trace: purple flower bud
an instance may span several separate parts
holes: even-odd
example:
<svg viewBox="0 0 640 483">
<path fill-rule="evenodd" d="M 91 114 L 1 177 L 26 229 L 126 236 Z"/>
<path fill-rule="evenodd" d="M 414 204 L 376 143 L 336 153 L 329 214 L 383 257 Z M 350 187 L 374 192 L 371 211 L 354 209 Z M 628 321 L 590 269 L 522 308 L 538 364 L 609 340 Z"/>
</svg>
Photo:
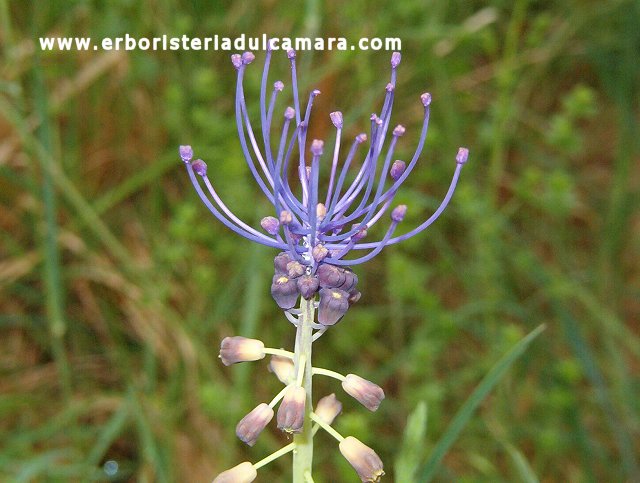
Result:
<svg viewBox="0 0 640 483">
<path fill-rule="evenodd" d="M 220 350 L 219 356 L 223 364 L 226 366 L 241 362 L 256 361 L 265 358 L 264 345 L 262 341 L 255 339 L 246 338 L 241 336 L 235 336 L 233 337 L 226 337 L 222 340 Z"/>
<path fill-rule="evenodd" d="M 318 276 L 306 275 L 301 275 L 296 281 L 297 287 L 302 297 L 308 300 L 312 298 L 318 290 L 319 286 Z"/>
<path fill-rule="evenodd" d="M 273 409 L 267 403 L 262 403 L 255 408 L 242 419 L 236 426 L 236 434 L 238 438 L 249 446 L 253 446 L 257 440 L 258 436 L 272 419 L 274 415 Z"/>
<path fill-rule="evenodd" d="M 292 120 L 295 116 L 295 110 L 291 107 L 287 107 L 285 110 L 284 115 L 285 119 L 290 120 Z"/>
<path fill-rule="evenodd" d="M 345 279 L 343 283 L 336 287 L 347 292 L 349 292 L 354 289 L 358 282 L 358 278 L 356 274 L 352 270 L 348 269 L 344 269 L 344 275 Z"/>
<path fill-rule="evenodd" d="M 336 397 L 333 393 L 320 399 L 315 407 L 314 412 L 322 421 L 329 425 L 331 425 L 337 416 L 341 413 L 342 409 L 342 405 L 339 400 L 338 401 Z"/>
<path fill-rule="evenodd" d="M 262 218 L 260 223 L 262 228 L 267 232 L 272 235 L 276 235 L 278 232 L 280 223 L 277 218 L 270 216 Z"/>
<path fill-rule="evenodd" d="M 360 133 L 362 134 L 357 135 L 355 139 L 355 140 L 359 145 L 367 140 L 367 135 L 364 133 Z"/>
<path fill-rule="evenodd" d="M 312 256 L 314 260 L 318 263 L 322 261 L 326 258 L 328 254 L 328 251 L 323 245 L 319 244 L 312 249 Z"/>
<path fill-rule="evenodd" d="M 292 214 L 288 211 L 287 210 L 283 210 L 280 214 L 279 220 L 281 225 L 289 225 L 293 220 Z"/>
<path fill-rule="evenodd" d="M 257 478 L 257 471 L 251 462 L 244 462 L 236 466 L 219 474 L 213 481 L 212 483 L 251 483 Z"/>
<path fill-rule="evenodd" d="M 287 51 L 287 57 L 290 59 L 294 59 L 296 57 L 296 53 L 295 50 L 291 49 Z"/>
<path fill-rule="evenodd" d="M 400 160 L 396 160 L 392 165 L 391 169 L 390 170 L 390 175 L 393 180 L 396 181 L 401 177 L 404 172 L 406 168 L 406 163 Z"/>
<path fill-rule="evenodd" d="M 277 273 L 282 274 L 287 274 L 287 264 L 292 261 L 291 256 L 285 252 L 280 252 L 274 259 L 274 267 Z"/>
<path fill-rule="evenodd" d="M 317 270 L 316 273 L 319 279 L 320 286 L 324 288 L 334 288 L 342 285 L 345 281 L 345 274 L 344 270 L 336 266 L 324 263 L 320 265 Z"/>
<path fill-rule="evenodd" d="M 304 274 L 305 272 L 305 267 L 300 263 L 296 261 L 292 261 L 287 264 L 287 273 L 290 279 L 291 278 L 296 278 Z"/>
<path fill-rule="evenodd" d="M 401 60 L 401 54 L 398 52 L 393 52 L 392 55 L 391 60 L 391 64 L 392 68 L 395 68 L 400 64 Z"/>
<path fill-rule="evenodd" d="M 406 131 L 406 129 L 404 126 L 400 125 L 399 125 L 395 127 L 393 131 L 393 135 L 397 137 L 400 137 L 404 135 Z"/>
<path fill-rule="evenodd" d="M 394 84 L 390 83 L 388 83 L 385 88 L 386 92 L 393 92 L 395 88 Z"/>
<path fill-rule="evenodd" d="M 391 214 L 391 218 L 393 222 L 399 223 L 403 220 L 407 210 L 407 206 L 405 205 L 399 205 L 393 209 Z"/>
<path fill-rule="evenodd" d="M 323 325 L 333 325 L 339 321 L 345 314 L 349 308 L 348 297 L 348 293 L 340 289 L 332 288 L 322 288 L 320 291 L 320 298 L 318 312 L 318 322 Z"/>
<path fill-rule="evenodd" d="M 281 274 L 276 274 L 273 278 L 271 289 L 272 296 L 280 308 L 285 309 L 293 308 L 296 304 L 298 297 L 297 286 L 295 280 L 291 280 L 288 276 Z"/>
<path fill-rule="evenodd" d="M 254 59 L 255 61 L 255 55 L 251 52 L 246 52 L 242 54 L 242 60 L 243 64 L 247 65 L 253 62 Z"/>
<path fill-rule="evenodd" d="M 294 378 L 294 365 L 293 361 L 289 358 L 281 356 L 272 356 L 268 367 L 271 372 L 275 374 L 278 379 L 284 384 L 288 384 L 292 382 Z"/>
<path fill-rule="evenodd" d="M 383 469 L 383 464 L 380 458 L 372 449 L 365 445 L 356 438 L 348 435 L 339 445 L 339 449 L 342 454 L 356 471 L 362 482 L 379 482 L 381 478 L 385 473 Z"/>
<path fill-rule="evenodd" d="M 360 228 L 355 234 L 350 237 L 354 241 L 358 241 L 366 237 L 368 232 L 367 231 L 367 226 L 365 225 L 364 224 L 361 228 L 358 224 L 354 224 L 351 228 L 356 229 Z"/>
<path fill-rule="evenodd" d="M 303 427 L 306 398 L 306 392 L 304 388 L 299 386 L 291 386 L 286 392 L 278 410 L 277 417 L 278 428 L 288 433 L 300 433 Z"/>
<path fill-rule="evenodd" d="M 237 69 L 239 69 L 241 67 L 242 63 L 242 56 L 238 54 L 233 54 L 231 55 L 231 59 L 233 66 Z"/>
<path fill-rule="evenodd" d="M 429 106 L 432 100 L 432 97 L 430 93 L 423 93 L 420 98 L 422 103 L 425 107 Z"/>
<path fill-rule="evenodd" d="M 283 91 L 284 87 L 284 83 L 281 81 L 276 81 L 274 84 L 274 90 L 279 92 Z"/>
<path fill-rule="evenodd" d="M 320 140 L 314 139 L 311 144 L 311 148 L 310 150 L 312 154 L 316 156 L 320 156 L 323 152 L 323 148 L 324 142 Z"/>
<path fill-rule="evenodd" d="M 207 173 L 207 167 L 206 163 L 202 160 L 201 159 L 197 159 L 191 163 L 192 168 L 196 174 L 197 174 L 204 177 Z"/>
<path fill-rule="evenodd" d="M 349 292 L 349 300 L 348 298 L 349 305 L 352 305 L 360 300 L 361 296 L 361 292 L 357 290 L 353 290 Z"/>
<path fill-rule="evenodd" d="M 370 120 L 376 122 L 378 118 L 377 114 L 376 113 L 372 113 L 370 117 Z"/>
<path fill-rule="evenodd" d="M 381 401 L 386 397 L 381 387 L 372 382 L 354 374 L 348 374 L 342 384 L 344 390 L 364 406 L 371 411 L 375 411 L 379 408 Z"/>
<path fill-rule="evenodd" d="M 191 146 L 187 145 L 182 145 L 179 147 L 179 151 L 181 159 L 185 162 L 190 162 L 193 157 L 193 150 Z"/>
<path fill-rule="evenodd" d="M 467 148 L 461 147 L 458 151 L 456 158 L 457 165 L 458 164 L 464 164 L 466 163 L 468 159 L 469 151 Z"/>
<path fill-rule="evenodd" d="M 330 113 L 330 118 L 332 122 L 336 128 L 341 129 L 343 126 L 343 116 L 341 112 L 340 111 L 337 111 Z"/>
</svg>

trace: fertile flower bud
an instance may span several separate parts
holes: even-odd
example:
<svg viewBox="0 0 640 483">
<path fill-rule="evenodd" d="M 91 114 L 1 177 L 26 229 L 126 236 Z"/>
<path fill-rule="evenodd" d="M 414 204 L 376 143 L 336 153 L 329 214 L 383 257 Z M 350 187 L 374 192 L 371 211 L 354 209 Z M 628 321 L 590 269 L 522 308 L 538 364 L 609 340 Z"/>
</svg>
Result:
<svg viewBox="0 0 640 483">
<path fill-rule="evenodd" d="M 326 263 L 319 266 L 316 272 L 320 282 L 320 286 L 324 288 L 331 288 L 341 286 L 345 281 L 345 274 L 344 270 L 335 266 Z"/>
<path fill-rule="evenodd" d="M 278 379 L 284 384 L 288 384 L 292 382 L 295 376 L 294 371 L 294 363 L 290 358 L 286 357 L 273 355 L 271 358 L 268 368 L 271 372 L 275 374 Z"/>
<path fill-rule="evenodd" d="M 274 259 L 274 268 L 278 274 L 287 274 L 287 264 L 291 262 L 292 260 L 290 256 L 287 252 L 280 252 Z"/>
<path fill-rule="evenodd" d="M 401 222 L 406 214 L 407 210 L 407 206 L 405 205 L 399 205 L 393 209 L 391 215 L 391 217 L 392 221 L 397 222 L 395 223 Z"/>
<path fill-rule="evenodd" d="M 386 397 L 381 387 L 372 382 L 354 374 L 348 374 L 342 384 L 343 389 L 351 396 L 357 400 L 364 406 L 371 411 L 376 411 L 380 405 L 381 401 Z"/>
<path fill-rule="evenodd" d="M 334 393 L 324 397 L 319 400 L 314 411 L 316 415 L 324 422 L 329 425 L 331 425 L 337 416 L 341 413 L 342 409 L 342 405 L 339 400 L 338 401 Z"/>
<path fill-rule="evenodd" d="M 246 65 L 250 64 L 255 59 L 255 55 L 251 52 L 246 52 L 242 54 L 242 62 Z"/>
<path fill-rule="evenodd" d="M 220 474 L 214 479 L 212 483 L 251 483 L 257 478 L 257 472 L 251 462 L 244 462 Z"/>
<path fill-rule="evenodd" d="M 179 151 L 181 159 L 185 162 L 190 162 L 193 157 L 193 150 L 191 146 L 187 145 L 182 145 L 179 147 Z"/>
<path fill-rule="evenodd" d="M 469 150 L 466 148 L 461 147 L 458 151 L 456 158 L 457 165 L 458 164 L 464 164 L 468 161 Z"/>
<path fill-rule="evenodd" d="M 277 417 L 278 428 L 289 433 L 300 433 L 302 430 L 304 419 L 306 396 L 306 392 L 304 388 L 300 386 L 290 386 L 283 399 L 278 410 Z"/>
<path fill-rule="evenodd" d="M 343 126 L 343 116 L 341 112 L 340 111 L 337 111 L 330 113 L 330 118 L 332 122 L 336 128 L 341 129 Z"/>
<path fill-rule="evenodd" d="M 224 365 L 228 366 L 235 363 L 259 360 L 265 358 L 264 348 L 264 344 L 261 340 L 247 338 L 240 336 L 226 337 L 222 340 L 219 356 Z"/>
<path fill-rule="evenodd" d="M 312 255 L 315 261 L 319 263 L 320 262 L 325 259 L 328 254 L 328 249 L 326 249 L 323 245 L 319 244 L 312 249 Z"/>
<path fill-rule="evenodd" d="M 286 275 L 276 273 L 273 278 L 271 289 L 272 296 L 280 308 L 287 309 L 293 308 L 296 304 L 298 298 L 297 283 Z"/>
<path fill-rule="evenodd" d="M 320 140 L 314 139 L 312 142 L 310 150 L 312 154 L 316 156 L 320 156 L 323 152 L 323 148 L 324 142 Z"/>
<path fill-rule="evenodd" d="M 289 225 L 293 220 L 292 214 L 288 211 L 287 210 L 283 210 L 280 214 L 279 220 L 280 224 L 285 225 Z"/>
<path fill-rule="evenodd" d="M 400 125 L 399 125 L 395 127 L 393 131 L 393 135 L 397 137 L 400 137 L 404 135 L 406 131 L 406 129 L 404 126 Z"/>
<path fill-rule="evenodd" d="M 191 163 L 192 168 L 196 174 L 197 174 L 204 177 L 206 175 L 207 171 L 207 167 L 206 163 L 202 160 L 201 159 L 197 159 Z"/>
<path fill-rule="evenodd" d="M 432 97 L 430 93 L 423 93 L 420 98 L 422 103 L 425 107 L 429 106 L 432 100 Z"/>
<path fill-rule="evenodd" d="M 339 321 L 347 311 L 349 307 L 348 298 L 348 293 L 340 289 L 332 288 L 324 288 L 320 290 L 320 298 L 318 312 L 318 322 L 323 325 L 333 325 Z"/>
<path fill-rule="evenodd" d="M 276 81 L 274 84 L 274 90 L 280 92 L 284 89 L 284 85 L 282 81 Z"/>
<path fill-rule="evenodd" d="M 240 68 L 240 67 L 242 64 L 242 56 L 238 54 L 233 54 L 232 53 L 231 58 L 232 63 L 236 69 Z"/>
<path fill-rule="evenodd" d="M 342 454 L 356 471 L 362 482 L 371 482 L 375 483 L 379 482 L 384 474 L 383 468 L 383 464 L 378 455 L 370 448 L 354 437 L 348 435 L 339 445 L 339 449 Z"/>
<path fill-rule="evenodd" d="M 319 287 L 319 282 L 317 276 L 307 275 L 303 275 L 296 280 L 297 287 L 300 294 L 307 300 L 313 298 Z"/>
<path fill-rule="evenodd" d="M 392 68 L 396 68 L 399 64 L 401 60 L 401 54 L 398 52 L 393 52 L 392 55 L 391 60 L 391 64 Z"/>
<path fill-rule="evenodd" d="M 292 120 L 295 116 L 295 110 L 291 107 L 286 107 L 284 115 L 285 119 Z"/>
<path fill-rule="evenodd" d="M 279 222 L 277 218 L 270 216 L 262 218 L 260 223 L 263 229 L 267 232 L 272 235 L 277 235 L 279 228 Z"/>
<path fill-rule="evenodd" d="M 242 419 L 236 426 L 236 434 L 238 438 L 249 446 L 253 446 L 257 440 L 258 436 L 272 419 L 274 415 L 273 409 L 267 403 L 262 403 L 255 408 Z"/>
<path fill-rule="evenodd" d="M 396 181 L 401 177 L 404 172 L 406 168 L 406 163 L 400 160 L 396 160 L 392 165 L 391 169 L 390 170 L 390 175 L 393 180 Z"/>
</svg>

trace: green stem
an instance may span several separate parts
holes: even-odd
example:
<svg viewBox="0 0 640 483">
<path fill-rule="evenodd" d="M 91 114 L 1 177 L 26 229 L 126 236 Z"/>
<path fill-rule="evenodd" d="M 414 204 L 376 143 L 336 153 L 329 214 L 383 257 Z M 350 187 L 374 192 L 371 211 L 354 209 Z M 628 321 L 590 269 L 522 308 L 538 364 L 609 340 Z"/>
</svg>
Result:
<svg viewBox="0 0 640 483">
<path fill-rule="evenodd" d="M 304 483 L 309 480 L 304 477 L 311 474 L 313 455 L 313 437 L 311 417 L 312 401 L 312 366 L 311 362 L 312 348 L 312 325 L 315 311 L 314 300 L 306 300 L 302 297 L 300 306 L 301 312 L 296 336 L 294 366 L 294 373 L 299 374 L 300 366 L 304 363 L 304 369 L 302 373 L 302 385 L 306 392 L 306 399 L 304 423 L 302 432 L 294 436 L 295 448 L 293 452 L 293 483 Z"/>
</svg>

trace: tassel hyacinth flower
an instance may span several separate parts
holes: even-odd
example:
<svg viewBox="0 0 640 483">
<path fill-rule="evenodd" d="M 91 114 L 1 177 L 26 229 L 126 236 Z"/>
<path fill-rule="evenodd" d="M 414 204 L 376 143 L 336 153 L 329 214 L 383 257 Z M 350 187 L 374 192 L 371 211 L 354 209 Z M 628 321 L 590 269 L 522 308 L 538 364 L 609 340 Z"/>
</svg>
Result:
<svg viewBox="0 0 640 483">
<path fill-rule="evenodd" d="M 245 74 L 256 57 L 250 52 L 230 56 L 237 73 L 235 106 L 238 135 L 247 165 L 270 206 L 257 228 L 232 213 L 215 190 L 204 160 L 195 159 L 191 146 L 180 146 L 179 152 L 196 192 L 210 212 L 229 229 L 254 242 L 276 249 L 271 294 L 285 316 L 297 328 L 294 352 L 266 347 L 261 341 L 239 337 L 226 337 L 221 343 L 220 358 L 225 365 L 259 360 L 271 354 L 270 369 L 286 387 L 268 404 L 262 403 L 240 421 L 236 429 L 239 438 L 251 446 L 273 417 L 275 405 L 280 404 L 277 416 L 278 427 L 293 438 L 293 442 L 255 464 L 246 462 L 219 475 L 214 481 L 253 481 L 258 468 L 289 452 L 293 452 L 293 482 L 299 483 L 312 481 L 313 437 L 320 427 L 338 440 L 340 450 L 363 481 L 379 481 L 384 473 L 382 463 L 374 451 L 353 437 L 343 437 L 330 426 L 343 407 L 333 394 L 317 402 L 318 415 L 313 410 L 312 378 L 315 374 L 339 379 L 345 392 L 374 412 L 385 397 L 383 388 L 352 373 L 346 376 L 327 369 L 311 367 L 312 343 L 329 328 L 337 324 L 361 295 L 357 288 L 358 278 L 351 268 L 372 259 L 385 248 L 421 233 L 437 219 L 451 200 L 461 171 L 468 158 L 468 149 L 458 149 L 451 183 L 439 207 L 422 223 L 401 234 L 395 232 L 408 211 L 407 205 L 393 204 L 397 193 L 417 165 L 424 147 L 430 116 L 431 94 L 422 93 L 423 121 L 416 147 L 410 159 L 400 160 L 394 157 L 395 148 L 407 131 L 403 125 L 391 126 L 397 71 L 401 58 L 400 53 L 392 53 L 390 78 L 384 90 L 384 98 L 380 112 L 371 115 L 368 132 L 359 134 L 350 142 L 345 154 L 342 148 L 344 123 L 342 112 L 332 112 L 329 117 L 334 129 L 329 153 L 323 140 L 307 139 L 311 108 L 320 91 L 313 89 L 304 102 L 298 89 L 295 51 L 286 52 L 290 63 L 292 104 L 278 117 L 275 106 L 285 88 L 283 81 L 277 81 L 268 89 L 269 70 L 273 52 L 268 49 L 263 69 L 259 100 L 260 122 L 256 126 L 248 114 L 243 83 Z M 380 239 L 370 241 L 369 234 L 376 223 L 386 223 L 387 227 Z M 298 185 L 289 184 L 292 173 Z M 320 185 L 328 187 L 321 194 Z"/>
</svg>

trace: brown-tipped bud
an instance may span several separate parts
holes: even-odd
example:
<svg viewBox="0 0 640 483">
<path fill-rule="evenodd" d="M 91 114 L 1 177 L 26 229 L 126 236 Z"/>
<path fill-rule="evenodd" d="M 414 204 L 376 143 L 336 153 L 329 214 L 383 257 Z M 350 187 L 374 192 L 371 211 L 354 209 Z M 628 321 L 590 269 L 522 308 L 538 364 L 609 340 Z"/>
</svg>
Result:
<svg viewBox="0 0 640 483">
<path fill-rule="evenodd" d="M 279 228 L 279 220 L 272 216 L 268 216 L 261 219 L 260 223 L 262 228 L 268 233 L 272 235 L 277 235 Z"/>
<path fill-rule="evenodd" d="M 392 165 L 391 169 L 390 170 L 390 175 L 393 180 L 396 181 L 401 177 L 404 172 L 406 168 L 406 163 L 400 160 L 396 160 Z"/>
<path fill-rule="evenodd" d="M 345 274 L 344 270 L 336 266 L 325 263 L 319 266 L 316 273 L 319 279 L 320 285 L 322 287 L 329 288 L 341 286 L 345 281 Z"/>
<path fill-rule="evenodd" d="M 251 462 L 244 462 L 236 466 L 219 474 L 213 481 L 212 483 L 251 483 L 257 478 L 257 472 Z"/>
<path fill-rule="evenodd" d="M 271 289 L 271 293 L 278 306 L 283 309 L 289 309 L 294 307 L 298 299 L 298 294 L 296 282 L 285 274 L 276 274 L 273 278 Z"/>
<path fill-rule="evenodd" d="M 278 410 L 277 417 L 278 428 L 288 433 L 301 433 L 304 420 L 306 396 L 306 392 L 304 388 L 300 386 L 291 386 L 287 391 L 282 401 Z"/>
<path fill-rule="evenodd" d="M 319 285 L 318 277 L 310 275 L 303 275 L 296 279 L 297 287 L 302 297 L 308 300 L 314 297 L 315 293 L 318 291 Z"/>
<path fill-rule="evenodd" d="M 265 358 L 264 344 L 261 340 L 247 338 L 240 336 L 226 337 L 222 340 L 219 356 L 224 365 L 227 366 L 241 362 L 256 361 Z"/>
<path fill-rule="evenodd" d="M 375 483 L 379 482 L 384 474 L 383 463 L 377 454 L 370 448 L 362 443 L 356 437 L 349 436 L 342 441 L 339 445 L 340 452 L 356 471 L 362 482 L 371 482 Z"/>
<path fill-rule="evenodd" d="M 324 288 L 320 290 L 320 298 L 318 312 L 318 322 L 323 325 L 333 325 L 341 319 L 347 311 L 349 307 L 348 298 L 348 293 L 340 289 L 334 288 Z"/>
<path fill-rule="evenodd" d="M 326 207 L 324 203 L 318 203 L 316 207 L 316 214 L 318 221 L 322 221 L 326 216 L 327 211 Z"/>
<path fill-rule="evenodd" d="M 279 219 L 280 224 L 284 225 L 288 225 L 293 222 L 293 217 L 291 213 L 287 210 L 283 210 L 280 214 Z"/>
<path fill-rule="evenodd" d="M 287 264 L 287 273 L 290 278 L 296 278 L 304 274 L 305 272 L 305 267 L 300 263 L 296 261 L 292 261 Z"/>
<path fill-rule="evenodd" d="M 329 395 L 324 397 L 319 400 L 314 411 L 316 415 L 324 422 L 329 425 L 331 425 L 337 416 L 341 413 L 342 409 L 342 404 L 336 397 L 333 393 Z"/>
<path fill-rule="evenodd" d="M 282 383 L 287 384 L 291 383 L 294 379 L 294 365 L 293 361 L 289 358 L 275 355 L 271 357 L 270 362 L 268 368 Z"/>
<path fill-rule="evenodd" d="M 354 374 L 348 374 L 342 384 L 343 389 L 351 396 L 371 411 L 376 411 L 380 405 L 381 401 L 386 397 L 381 387 L 372 382 Z"/>
<path fill-rule="evenodd" d="M 327 256 L 329 252 L 328 251 L 323 245 L 319 244 L 312 249 L 312 255 L 315 261 L 319 263 L 320 262 L 324 260 Z"/>
<path fill-rule="evenodd" d="M 291 262 L 292 260 L 291 256 L 285 252 L 280 252 L 274 259 L 274 267 L 277 273 L 282 274 L 287 274 L 287 264 Z"/>
<path fill-rule="evenodd" d="M 236 434 L 238 438 L 249 446 L 253 446 L 257 440 L 257 438 L 274 416 L 274 411 L 268 404 L 262 403 L 255 408 L 242 419 L 236 426 Z"/>
</svg>

